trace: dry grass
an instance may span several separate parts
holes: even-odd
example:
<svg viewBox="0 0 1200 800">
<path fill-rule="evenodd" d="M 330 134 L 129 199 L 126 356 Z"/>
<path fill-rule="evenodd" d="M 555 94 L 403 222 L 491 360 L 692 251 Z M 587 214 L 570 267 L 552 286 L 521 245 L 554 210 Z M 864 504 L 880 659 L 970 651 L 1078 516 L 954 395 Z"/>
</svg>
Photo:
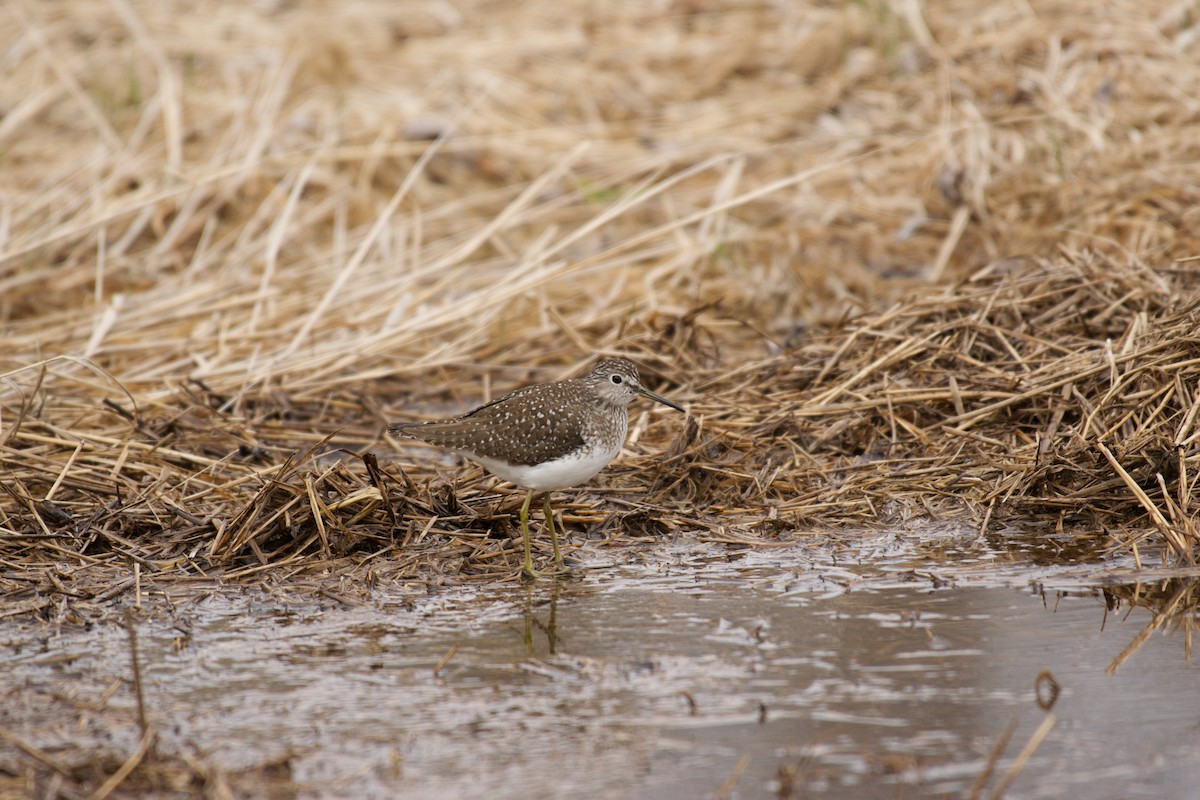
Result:
<svg viewBox="0 0 1200 800">
<path fill-rule="evenodd" d="M 583 5 L 191 4 L 114 2 L 5 5 L 0 129 L 5 181 L 0 227 L 0 463 L 4 613 L 64 613 L 68 590 L 102 604 L 136 580 L 198 575 L 235 579 L 320 570 L 367 580 L 510 580 L 517 561 L 509 535 L 518 498 L 475 470 L 453 469 L 380 439 L 385 421 L 463 407 L 521 381 L 559 377 L 596 352 L 638 359 L 657 389 L 692 406 L 690 421 L 656 413 L 637 417 L 631 453 L 590 486 L 565 495 L 568 526 L 609 543 L 672 535 L 757 544 L 846 527 L 947 518 L 1001 538 L 1016 529 L 1051 529 L 1136 552 L 1149 537 L 1166 559 L 1192 564 L 1200 540 L 1195 509 L 1200 369 L 1196 230 L 1200 230 L 1200 74 L 1192 3 L 982 3 L 797 6 L 678 3 L 612 8 Z"/>
<path fill-rule="evenodd" d="M 1110 548 L 1191 565 L 1200 546 L 1195 500 L 1200 434 L 1200 246 L 1200 26 L 1191 0 L 795 4 L 637 3 L 151 3 L 12 0 L 0 7 L 0 579 L 1 615 L 69 620 L 113 611 L 117 600 L 145 583 L 194 577 L 247 581 L 304 577 L 327 592 L 393 578 L 426 583 L 512 580 L 519 558 L 510 536 L 519 498 L 483 475 L 380 440 L 386 421 L 461 408 L 522 381 L 562 376 L 597 352 L 636 358 L 655 388 L 692 407 L 690 420 L 641 410 L 627 456 L 587 487 L 560 496 L 576 540 L 629 545 L 670 535 L 759 546 L 842 529 L 948 520 L 1001 542 L 1024 531 L 1091 556 Z M 69 764 L 37 751 L 7 786 L 73 796 L 96 789 L 162 796 L 270 791 L 272 774 L 216 775 L 139 751 L 135 761 Z M 1149 633 L 1195 605 L 1194 592 L 1170 590 Z"/>
</svg>

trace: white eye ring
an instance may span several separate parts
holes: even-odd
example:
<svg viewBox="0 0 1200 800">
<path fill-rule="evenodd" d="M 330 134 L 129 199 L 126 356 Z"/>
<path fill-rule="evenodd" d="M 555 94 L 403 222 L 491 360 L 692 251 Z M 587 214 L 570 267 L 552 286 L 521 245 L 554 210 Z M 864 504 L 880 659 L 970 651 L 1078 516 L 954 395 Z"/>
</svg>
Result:
<svg viewBox="0 0 1200 800">
<path fill-rule="evenodd" d="M 622 376 L 618 374 L 612 374 L 611 379 L 612 383 L 619 385 L 623 382 Z"/>
</svg>

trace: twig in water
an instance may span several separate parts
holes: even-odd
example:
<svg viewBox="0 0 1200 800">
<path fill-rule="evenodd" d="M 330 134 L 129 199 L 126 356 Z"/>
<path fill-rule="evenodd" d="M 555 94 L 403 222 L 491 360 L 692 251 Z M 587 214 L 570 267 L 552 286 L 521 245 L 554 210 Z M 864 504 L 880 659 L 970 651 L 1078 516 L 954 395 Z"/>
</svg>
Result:
<svg viewBox="0 0 1200 800">
<path fill-rule="evenodd" d="M 134 622 L 134 613 L 132 607 L 126 607 L 125 612 L 125 626 L 128 634 L 132 673 L 137 703 L 139 728 L 144 739 L 150 729 L 147 721 L 142 680 L 140 670 L 136 629 Z"/>
</svg>

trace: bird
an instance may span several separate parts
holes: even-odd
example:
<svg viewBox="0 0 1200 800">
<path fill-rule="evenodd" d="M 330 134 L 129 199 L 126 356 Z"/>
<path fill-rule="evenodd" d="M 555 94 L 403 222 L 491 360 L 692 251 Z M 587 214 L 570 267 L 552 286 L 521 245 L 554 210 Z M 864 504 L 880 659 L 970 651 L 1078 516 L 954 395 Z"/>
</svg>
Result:
<svg viewBox="0 0 1200 800">
<path fill-rule="evenodd" d="M 534 567 L 528 521 L 530 507 L 535 495 L 542 493 L 545 521 L 550 533 L 556 575 L 565 572 L 550 502 L 550 492 L 572 487 L 592 478 L 618 455 L 628 432 L 628 405 L 640 395 L 686 414 L 681 406 L 643 387 L 636 366 L 625 358 L 605 358 L 580 378 L 528 385 L 508 393 L 461 416 L 430 421 L 393 423 L 386 428 L 389 434 L 415 439 L 446 449 L 475 462 L 494 475 L 527 490 L 519 515 L 525 555 L 520 573 L 534 579 L 542 576 Z"/>
</svg>

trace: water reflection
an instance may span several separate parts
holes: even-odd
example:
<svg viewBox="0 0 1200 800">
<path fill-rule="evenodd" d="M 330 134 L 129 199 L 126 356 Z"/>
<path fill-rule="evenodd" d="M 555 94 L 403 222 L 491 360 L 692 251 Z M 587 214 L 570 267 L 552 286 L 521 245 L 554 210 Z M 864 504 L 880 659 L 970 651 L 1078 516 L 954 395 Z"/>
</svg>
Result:
<svg viewBox="0 0 1200 800">
<path fill-rule="evenodd" d="M 299 796 L 528 797 L 822 797 L 839 798 L 985 796 L 1007 787 L 1012 796 L 1037 798 L 1089 793 L 1100 780 L 1112 797 L 1183 797 L 1200 781 L 1199 716 L 1190 702 L 1200 676 L 1176 637 L 1149 636 L 1155 630 L 1176 631 L 1188 642 L 1197 613 L 1197 578 L 1173 579 L 1142 585 L 1023 590 L 972 584 L 960 575 L 901 571 L 867 581 L 842 568 L 769 569 L 749 558 L 723 571 L 670 568 L 523 587 L 483 596 L 379 594 L 371 606 L 357 608 L 312 598 L 218 593 L 169 607 L 145 600 L 149 618 L 140 629 L 148 715 L 161 732 L 159 748 L 189 754 L 224 772 L 283 762 Z M 80 746 L 123 749 L 137 743 L 123 686 L 128 666 L 123 631 L 65 631 L 33 652 L 10 644 L 5 660 L 23 703 L 0 723 L 49 753 Z M 75 718 L 80 701 L 96 709 L 82 727 Z"/>
<path fill-rule="evenodd" d="M 1106 587 L 1102 590 L 1107 612 L 1115 612 L 1125 608 L 1127 618 L 1134 609 L 1145 608 L 1153 614 L 1143 629 L 1109 665 L 1106 672 L 1112 674 L 1147 642 L 1155 631 L 1170 631 L 1182 634 L 1186 658 L 1191 661 L 1192 635 L 1200 618 L 1200 578 L 1184 577 Z"/>
<path fill-rule="evenodd" d="M 539 593 L 538 587 L 534 585 L 525 586 L 523 611 L 524 629 L 524 639 L 526 654 L 532 658 L 540 654 L 535 639 L 535 632 L 544 635 L 546 643 L 545 651 L 549 656 L 557 653 L 557 608 L 559 596 L 563 587 L 563 582 L 555 581 L 550 584 L 545 605 L 548 609 L 546 622 L 542 622 L 535 612 L 536 601 Z"/>
</svg>

